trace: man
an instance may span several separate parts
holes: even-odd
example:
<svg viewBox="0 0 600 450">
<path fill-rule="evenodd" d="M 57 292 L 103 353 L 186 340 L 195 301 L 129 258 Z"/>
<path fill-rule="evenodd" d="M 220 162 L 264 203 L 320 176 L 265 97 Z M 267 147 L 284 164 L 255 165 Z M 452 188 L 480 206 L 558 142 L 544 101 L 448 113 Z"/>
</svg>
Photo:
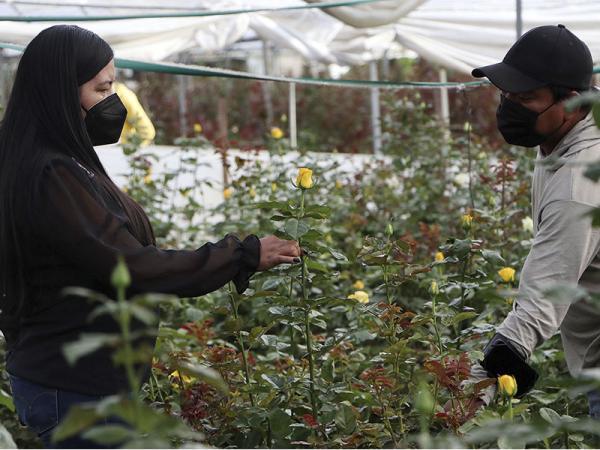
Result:
<svg viewBox="0 0 600 450">
<path fill-rule="evenodd" d="M 593 69 L 592 57 L 587 46 L 563 25 L 537 27 L 524 34 L 509 50 L 502 62 L 472 70 L 473 77 L 486 77 L 502 91 L 497 113 L 498 127 L 507 143 L 527 147 L 539 146 L 532 184 L 532 216 L 534 223 L 534 241 L 521 273 L 517 302 L 484 350 L 483 368 L 475 366 L 473 377 L 495 377 L 501 374 L 514 374 L 518 385 L 518 397 L 524 395 L 535 383 L 537 374 L 526 362 L 534 349 L 560 329 L 568 367 L 573 376 L 580 374 L 582 369 L 600 367 L 600 311 L 585 301 L 561 304 L 548 300 L 546 291 L 557 284 L 576 284 L 593 292 L 600 292 L 600 228 L 594 228 L 588 212 L 600 204 L 600 186 L 584 176 L 587 163 L 600 159 L 600 133 L 587 107 L 567 111 L 563 102 L 590 89 Z M 593 393 L 589 394 L 591 416 L 600 418 L 600 395 Z M 485 403 L 490 401 L 490 391 L 482 398 Z"/>
</svg>

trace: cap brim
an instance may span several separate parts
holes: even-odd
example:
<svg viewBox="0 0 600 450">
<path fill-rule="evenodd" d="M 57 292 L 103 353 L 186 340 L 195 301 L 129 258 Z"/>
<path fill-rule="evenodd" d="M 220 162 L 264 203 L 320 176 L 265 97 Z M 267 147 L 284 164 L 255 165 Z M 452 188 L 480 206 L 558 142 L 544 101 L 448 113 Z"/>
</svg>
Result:
<svg viewBox="0 0 600 450">
<path fill-rule="evenodd" d="M 489 81 L 503 91 L 514 93 L 530 91 L 547 85 L 547 83 L 537 80 L 528 76 L 511 66 L 503 62 L 476 68 L 471 72 L 474 77 L 488 77 Z"/>
</svg>

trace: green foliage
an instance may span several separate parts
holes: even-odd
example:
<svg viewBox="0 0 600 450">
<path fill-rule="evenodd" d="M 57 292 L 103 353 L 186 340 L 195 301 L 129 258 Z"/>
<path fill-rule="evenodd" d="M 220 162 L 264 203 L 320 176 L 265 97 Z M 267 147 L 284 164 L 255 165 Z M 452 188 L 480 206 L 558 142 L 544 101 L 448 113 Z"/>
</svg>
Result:
<svg viewBox="0 0 600 450">
<path fill-rule="evenodd" d="M 553 338 L 533 353 L 532 362 L 543 376 L 534 390 L 517 404 L 498 399 L 479 410 L 474 399 L 496 380 L 470 385 L 464 383 L 496 325 L 512 307 L 519 272 L 532 241 L 528 222 L 531 157 L 512 147 L 494 154 L 465 127 L 463 132 L 448 136 L 430 116 L 418 97 L 409 98 L 388 98 L 385 157 L 362 157 L 351 171 L 341 158 L 302 153 L 290 155 L 283 140 L 271 139 L 269 154 L 262 158 L 226 156 L 229 192 L 214 211 L 202 205 L 202 179 L 189 186 L 178 186 L 178 173 L 195 174 L 200 149 L 208 143 L 199 135 L 181 142 L 180 165 L 156 178 L 150 169 L 160 157 L 133 144 L 125 149 L 133 171 L 126 189 L 150 214 L 161 247 L 194 248 L 201 242 L 231 232 L 298 239 L 304 252 L 301 262 L 254 275 L 250 289 L 240 296 L 229 286 L 200 298 L 180 299 L 149 295 L 126 300 L 121 287 L 116 301 L 81 291 L 99 302 L 95 314 L 109 314 L 122 326 L 120 335 L 86 336 L 64 349 L 72 360 L 105 343 L 117 349 L 118 363 L 126 367 L 133 390 L 140 386 L 140 397 L 113 397 L 93 406 L 78 409 L 57 429 L 55 438 L 84 430 L 89 438 L 112 445 L 172 447 L 202 442 L 215 447 L 327 447 L 331 448 L 535 446 L 581 448 L 593 446 L 598 428 L 587 420 L 583 392 L 596 384 L 594 379 L 585 386 L 569 378 L 558 338 Z M 158 320 L 154 313 L 158 304 L 162 313 L 150 379 L 142 380 L 134 365 L 139 355 L 127 328 L 132 316 L 142 320 L 152 330 Z M 300 167 L 312 168 L 315 186 L 300 191 L 292 184 Z M 118 415 L 128 427 L 97 425 L 99 418 Z M 507 266 L 517 270 L 517 281 L 503 281 L 497 271 Z"/>
</svg>

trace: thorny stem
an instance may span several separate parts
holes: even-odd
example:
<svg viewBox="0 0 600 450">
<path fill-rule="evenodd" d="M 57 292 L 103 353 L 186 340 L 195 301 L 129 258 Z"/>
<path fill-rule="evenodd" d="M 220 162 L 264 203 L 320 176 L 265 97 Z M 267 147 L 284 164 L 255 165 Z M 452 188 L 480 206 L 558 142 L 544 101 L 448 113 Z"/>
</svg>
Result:
<svg viewBox="0 0 600 450">
<path fill-rule="evenodd" d="M 129 386 L 133 393 L 133 407 L 135 412 L 134 417 L 136 425 L 139 418 L 138 410 L 139 411 L 138 393 L 140 389 L 140 384 L 135 374 L 133 361 L 134 357 L 131 341 L 130 328 L 130 315 L 125 298 L 125 286 L 122 285 L 117 287 L 117 299 L 119 307 L 119 323 L 123 340 L 124 364 Z"/>
<path fill-rule="evenodd" d="M 436 336 L 438 347 L 438 348 L 440 355 L 442 354 L 444 350 L 443 347 L 440 333 L 437 324 L 437 315 L 436 304 L 437 294 L 433 294 L 432 299 L 432 313 L 433 325 Z"/>
<path fill-rule="evenodd" d="M 508 396 L 505 398 L 508 400 L 506 400 L 508 404 L 508 416 L 510 421 L 513 421 L 513 414 L 512 401 L 512 397 Z"/>
<path fill-rule="evenodd" d="M 394 443 L 394 447 L 397 448 L 398 444 L 390 422 L 388 417 L 387 417 L 385 404 L 384 403 L 381 397 L 381 393 L 379 389 L 375 388 L 377 394 L 376 397 L 378 399 L 380 406 L 382 409 L 382 414 L 385 426 L 387 429 Z"/>
<path fill-rule="evenodd" d="M 430 415 L 429 424 L 432 421 L 435 413 L 435 409 L 438 401 L 439 389 L 439 383 L 437 379 L 435 380 L 434 389 L 434 400 L 432 408 Z"/>
<path fill-rule="evenodd" d="M 297 346 L 295 341 L 295 337 L 294 328 L 291 324 L 289 327 L 290 335 L 290 348 L 293 356 L 296 357 L 298 352 L 297 351 Z M 294 277 L 290 275 L 290 280 L 289 295 L 290 303 L 292 303 L 293 297 L 293 293 Z"/>
<path fill-rule="evenodd" d="M 463 309 L 465 300 L 465 289 L 464 285 L 467 268 L 469 264 L 470 258 L 470 252 L 466 257 L 462 267 L 461 276 L 461 290 L 460 311 L 464 310 Z M 455 327 L 457 336 L 457 348 L 460 347 L 461 341 L 460 331 L 462 330 L 462 324 L 458 323 Z"/>
<path fill-rule="evenodd" d="M 389 284 L 388 265 L 384 263 L 383 268 L 384 283 L 385 285 L 387 303 L 390 305 L 392 304 L 389 286 Z"/>
<path fill-rule="evenodd" d="M 151 378 L 156 386 L 157 392 L 158 392 L 158 396 L 163 404 L 164 402 L 165 404 L 165 400 L 160 388 L 158 381 L 154 372 L 151 372 Z"/>
<path fill-rule="evenodd" d="M 250 372 L 247 360 L 247 357 L 243 338 L 239 330 L 236 333 L 236 334 L 242 357 L 243 367 L 248 388 L 250 388 L 251 382 Z M 230 282 L 229 291 L 230 303 L 234 319 L 237 325 L 238 319 L 238 313 L 237 309 L 238 307 L 232 287 Z M 249 397 L 251 405 L 254 407 L 255 403 L 253 395 L 251 391 L 249 391 Z"/>
<path fill-rule="evenodd" d="M 308 300 L 308 291 L 306 286 L 307 278 L 307 268 L 304 254 L 301 258 L 302 265 L 301 272 L 301 288 L 302 300 L 304 304 L 305 312 L 304 323 L 309 366 L 309 387 L 311 406 L 314 419 L 318 421 L 318 411 L 316 398 L 315 385 L 316 378 L 315 373 L 312 336 L 310 329 L 310 315 L 311 309 Z M 304 215 L 305 199 L 305 192 L 302 188 L 299 213 L 297 219 L 299 224 Z"/>
<path fill-rule="evenodd" d="M 458 405 L 461 414 L 464 418 L 465 412 L 464 414 L 464 409 L 462 403 L 459 398 L 454 396 L 451 390 L 450 392 L 450 396 L 452 408 L 454 409 L 455 402 L 455 400 Z"/>
</svg>

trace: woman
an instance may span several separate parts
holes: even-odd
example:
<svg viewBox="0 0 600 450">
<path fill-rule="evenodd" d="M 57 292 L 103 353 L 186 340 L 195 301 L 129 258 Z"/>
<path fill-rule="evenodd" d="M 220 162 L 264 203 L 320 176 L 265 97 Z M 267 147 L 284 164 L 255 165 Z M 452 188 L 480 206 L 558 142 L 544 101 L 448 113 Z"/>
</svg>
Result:
<svg viewBox="0 0 600 450">
<path fill-rule="evenodd" d="M 120 190 L 109 177 L 92 146 L 117 142 L 127 112 L 112 88 L 115 73 L 112 50 L 106 42 L 93 33 L 75 26 L 54 26 L 43 31 L 30 42 L 22 56 L 0 131 L 0 287 L 1 301 L 0 327 L 7 341 L 7 366 L 19 419 L 38 434 L 47 447 L 53 429 L 73 404 L 93 400 L 127 390 L 128 386 L 122 369 L 114 366 L 108 349 L 98 350 L 78 360 L 74 367 L 68 364 L 62 352 L 63 344 L 77 340 L 80 333 L 114 333 L 119 328 L 107 315 L 89 322 L 88 317 L 94 305 L 82 298 L 60 295 L 65 286 L 81 286 L 115 296 L 109 281 L 118 256 L 123 254 L 132 276 L 132 283 L 127 295 L 146 292 L 160 292 L 186 297 L 199 296 L 217 289 L 231 280 L 242 293 L 254 271 L 266 270 L 278 264 L 299 262 L 300 250 L 297 243 L 270 236 L 259 240 L 256 236 L 249 236 L 242 242 L 231 234 L 215 244 L 209 243 L 196 250 L 161 250 L 156 247 L 152 227 L 140 206 Z M 76 441 L 61 445 L 90 446 L 88 442 Z"/>
</svg>

